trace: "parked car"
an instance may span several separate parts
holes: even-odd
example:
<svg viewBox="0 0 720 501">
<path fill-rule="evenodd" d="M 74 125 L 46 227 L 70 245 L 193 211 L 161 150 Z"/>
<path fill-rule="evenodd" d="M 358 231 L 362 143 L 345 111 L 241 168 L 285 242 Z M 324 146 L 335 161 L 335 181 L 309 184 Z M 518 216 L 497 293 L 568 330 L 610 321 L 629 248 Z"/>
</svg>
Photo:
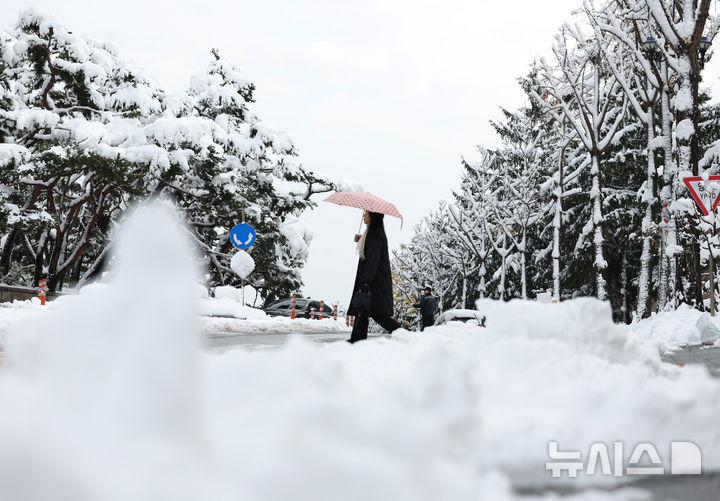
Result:
<svg viewBox="0 0 720 501">
<path fill-rule="evenodd" d="M 448 310 L 439 315 L 434 325 L 444 325 L 450 322 L 460 322 L 485 327 L 486 317 L 480 312 L 476 310 L 456 309 Z"/>
<path fill-rule="evenodd" d="M 321 301 L 307 298 L 296 298 L 296 318 L 311 318 L 311 313 L 313 309 L 318 313 L 320 310 Z M 291 317 L 292 308 L 292 299 L 289 298 L 276 301 L 263 308 L 266 314 L 273 316 L 278 316 Z M 325 303 L 323 311 L 324 318 L 332 317 L 333 313 L 333 309 Z"/>
</svg>

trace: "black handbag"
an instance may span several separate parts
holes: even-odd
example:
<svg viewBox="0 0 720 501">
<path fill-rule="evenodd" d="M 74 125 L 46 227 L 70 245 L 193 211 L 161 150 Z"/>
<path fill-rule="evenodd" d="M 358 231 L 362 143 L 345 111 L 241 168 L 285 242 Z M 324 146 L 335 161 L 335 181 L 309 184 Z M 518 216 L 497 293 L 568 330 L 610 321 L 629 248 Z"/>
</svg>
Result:
<svg viewBox="0 0 720 501">
<path fill-rule="evenodd" d="M 350 306 L 351 310 L 361 312 L 365 311 L 370 309 L 371 303 L 371 293 L 367 292 L 363 292 L 357 291 L 352 295 Z"/>
</svg>

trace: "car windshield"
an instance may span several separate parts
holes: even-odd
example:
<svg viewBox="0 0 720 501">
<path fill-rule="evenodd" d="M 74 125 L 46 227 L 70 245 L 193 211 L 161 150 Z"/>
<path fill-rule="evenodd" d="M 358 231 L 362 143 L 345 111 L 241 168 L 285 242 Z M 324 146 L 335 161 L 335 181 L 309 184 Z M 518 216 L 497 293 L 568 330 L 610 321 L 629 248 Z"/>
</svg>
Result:
<svg viewBox="0 0 720 501">
<path fill-rule="evenodd" d="M 292 299 L 284 299 L 270 304 L 266 309 L 290 309 L 292 305 Z M 306 305 L 308 301 L 303 299 L 296 299 L 296 308 L 302 308 Z"/>
</svg>

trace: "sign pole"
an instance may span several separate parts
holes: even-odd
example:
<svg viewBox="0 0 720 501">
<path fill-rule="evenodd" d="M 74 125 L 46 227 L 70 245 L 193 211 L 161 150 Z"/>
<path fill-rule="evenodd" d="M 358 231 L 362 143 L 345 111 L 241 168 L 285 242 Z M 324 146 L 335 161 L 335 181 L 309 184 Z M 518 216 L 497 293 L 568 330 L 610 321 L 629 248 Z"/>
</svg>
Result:
<svg viewBox="0 0 720 501">
<path fill-rule="evenodd" d="M 715 233 L 715 213 L 713 210 L 713 226 L 711 231 L 710 229 L 710 235 L 708 235 L 708 249 L 709 253 L 708 262 L 709 270 L 710 292 L 709 290 L 710 302 L 711 316 L 714 317 L 716 312 L 716 306 L 715 289 L 716 281 L 715 277 L 714 258 L 712 248 L 712 241 L 710 237 Z"/>
<path fill-rule="evenodd" d="M 716 309 L 715 292 L 715 284 L 714 261 L 712 251 L 710 248 L 710 242 L 709 245 L 709 255 L 708 264 L 709 268 L 710 288 L 710 302 L 711 316 L 715 316 Z"/>
<path fill-rule="evenodd" d="M 242 303 L 244 307 L 245 305 L 245 280 L 244 277 L 241 281 L 242 293 Z M 246 212 L 244 208 L 242 211 L 242 219 L 241 223 L 245 225 L 246 217 Z"/>
<path fill-rule="evenodd" d="M 241 223 L 232 228 L 230 235 L 231 242 L 236 248 L 243 249 L 249 249 L 253 244 L 255 242 L 256 236 L 255 230 L 250 226 L 245 223 L 246 217 L 246 212 L 243 208 L 241 212 Z M 242 297 L 242 303 L 245 307 L 245 277 L 241 277 Z"/>
<path fill-rule="evenodd" d="M 715 233 L 715 211 L 720 201 L 720 176 L 694 176 L 683 178 L 683 180 L 693 198 L 704 216 L 707 217 L 713 215 L 712 221 L 713 225 L 712 229 L 705 233 L 707 239 L 709 255 L 708 260 L 708 268 L 710 285 L 709 289 L 711 316 L 715 316 L 716 307 L 715 294 L 715 286 L 716 282 L 715 278 L 714 261 L 711 238 Z"/>
</svg>

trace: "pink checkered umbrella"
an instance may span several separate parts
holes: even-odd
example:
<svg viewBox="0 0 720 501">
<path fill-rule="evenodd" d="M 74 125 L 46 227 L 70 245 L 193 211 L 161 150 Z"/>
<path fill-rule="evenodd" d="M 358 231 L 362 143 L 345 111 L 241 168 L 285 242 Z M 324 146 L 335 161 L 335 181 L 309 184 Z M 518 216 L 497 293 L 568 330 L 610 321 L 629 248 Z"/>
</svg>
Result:
<svg viewBox="0 0 720 501">
<path fill-rule="evenodd" d="M 368 192 L 336 192 L 325 199 L 325 201 L 344 206 L 352 207 L 393 216 L 403 220 L 402 216 L 394 205 Z"/>
</svg>

